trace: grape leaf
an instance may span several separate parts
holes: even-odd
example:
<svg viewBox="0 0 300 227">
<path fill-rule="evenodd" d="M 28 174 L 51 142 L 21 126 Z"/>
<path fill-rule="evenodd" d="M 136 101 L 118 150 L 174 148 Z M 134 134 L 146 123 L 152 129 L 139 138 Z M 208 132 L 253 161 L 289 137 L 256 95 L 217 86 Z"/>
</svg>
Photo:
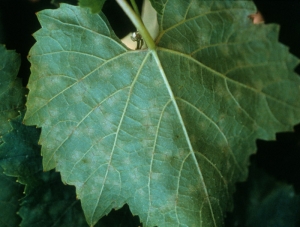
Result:
<svg viewBox="0 0 300 227">
<path fill-rule="evenodd" d="M 1 61 L 0 66 L 0 150 L 3 145 L 3 137 L 12 129 L 9 120 L 18 115 L 18 109 L 24 108 L 25 100 L 25 91 L 21 84 L 20 80 L 16 78 L 20 64 L 20 56 L 13 51 L 7 50 L 4 45 L 0 45 L 0 57 Z M 3 159 L 8 158 L 5 156 L 0 159 L 0 225 L 4 227 L 14 227 L 18 225 L 20 221 L 20 217 L 16 214 L 19 208 L 19 200 L 23 195 L 23 186 L 17 183 L 15 178 L 9 177 L 4 174 L 4 170 L 2 166 Z"/>
<path fill-rule="evenodd" d="M 92 13 L 99 13 L 101 11 L 104 4 L 106 0 L 79 0 L 79 6 L 84 7 L 88 7 L 90 8 Z"/>
<path fill-rule="evenodd" d="M 297 226 L 300 220 L 299 216 L 300 208 L 300 196 L 295 193 L 293 186 L 279 181 L 269 175 L 263 170 L 258 168 L 255 163 L 251 163 L 249 172 L 249 176 L 246 182 L 239 185 L 240 189 L 236 192 L 234 197 L 235 203 L 233 214 L 230 213 L 226 221 L 226 226 L 264 227 L 267 226 L 288 227 Z"/>
<path fill-rule="evenodd" d="M 112 209 L 128 204 L 133 214 L 138 214 L 145 226 L 222 226 L 225 211 L 232 207 L 231 197 L 235 181 L 246 179 L 249 154 L 255 152 L 255 139 L 274 139 L 277 131 L 292 130 L 292 126 L 300 121 L 299 79 L 292 70 L 299 61 L 288 53 L 288 48 L 277 42 L 278 25 L 254 25 L 247 16 L 256 11 L 252 2 L 240 1 L 170 1 L 152 1 L 158 12 L 160 32 L 156 41 L 156 50 L 129 51 L 116 37 L 103 14 L 90 14 L 89 10 L 63 4 L 56 10 L 46 10 L 37 14 L 43 28 L 34 34 L 37 42 L 30 51 L 31 73 L 25 123 L 43 128 L 40 141 L 42 145 L 43 165 L 45 170 L 55 169 L 61 172 L 63 182 L 76 186 L 77 197 L 81 199 L 87 221 L 91 226 Z"/>
<path fill-rule="evenodd" d="M 3 169 L 5 175 L 0 177 L 1 191 L 1 200 L 7 203 L 0 203 L 7 207 L 0 207 L 1 211 L 7 210 L 0 213 L 6 216 L 0 219 L 6 224 L 2 226 L 19 226 L 23 227 L 46 226 L 60 227 L 65 226 L 86 226 L 85 219 L 79 202 L 76 198 L 74 187 L 62 185 L 60 174 L 53 171 L 47 172 L 43 172 L 42 167 L 42 158 L 40 155 L 40 148 L 37 143 L 40 134 L 40 130 L 33 127 L 29 127 L 22 124 L 24 113 L 10 121 L 13 130 L 3 136 L 4 143 L 0 146 L 0 169 Z M 14 178 L 7 176 L 12 176 L 17 177 L 17 181 L 21 184 L 16 183 Z M 19 209 L 19 214 L 22 218 L 22 222 L 16 213 Z M 22 193 L 24 186 L 20 184 L 25 185 L 25 195 Z M 7 225 L 14 221 L 14 225 Z M 18 201 L 21 200 L 21 209 Z M 15 190 L 19 191 L 18 195 Z"/>
<path fill-rule="evenodd" d="M 58 6 L 62 3 L 66 3 L 74 5 L 77 5 L 78 4 L 78 0 L 51 0 L 51 4 L 55 5 L 56 7 L 60 7 Z"/>
<path fill-rule="evenodd" d="M 291 227 L 299 225 L 300 201 L 300 196 L 296 194 L 294 190 L 292 185 L 288 185 L 283 183 L 278 183 L 274 185 L 270 186 L 265 182 L 264 186 L 269 188 L 267 188 L 271 191 L 266 190 L 262 192 L 267 194 L 260 195 L 262 189 L 255 188 L 256 190 L 250 196 L 252 200 L 247 210 L 248 218 L 245 226 L 254 227 L 276 226 L 279 227 Z"/>
<path fill-rule="evenodd" d="M 248 211 L 248 218 L 246 221 L 247 224 L 244 226 L 251 227 L 263 227 L 268 226 L 287 227 L 291 227 L 298 226 L 300 221 L 299 217 L 300 209 L 300 196 L 295 193 L 293 186 L 281 183 L 283 184 L 277 184 L 272 190 L 269 195 L 265 195 L 258 198 L 253 198 L 252 204 L 250 204 Z"/>
<path fill-rule="evenodd" d="M 77 226 L 82 227 L 88 226 L 85 219 L 80 203 L 80 200 L 75 200 L 75 191 L 74 187 L 62 185 L 60 174 L 53 171 L 47 172 L 39 172 L 36 176 L 40 184 L 38 185 L 25 196 L 21 201 L 21 207 L 18 214 L 22 217 L 21 227 L 38 227 L 42 226 L 61 227 Z M 112 212 L 107 216 L 103 217 L 94 227 L 113 227 L 115 226 L 137 227 L 139 222 L 137 217 L 134 218 L 128 210 L 124 209 L 120 209 L 120 210 Z M 127 225 L 121 225 L 120 220 Z"/>
<path fill-rule="evenodd" d="M 36 144 L 41 131 L 33 127 L 29 127 L 22 124 L 23 114 L 10 121 L 13 129 L 3 137 L 4 142 L 0 147 L 0 170 L 2 170 L 0 176 L 0 205 L 1 215 L 0 223 L 4 226 L 9 226 L 13 227 L 17 226 L 26 227 L 55 226 L 59 227 L 80 226 L 87 226 L 80 203 L 76 198 L 74 187 L 62 185 L 60 174 L 53 171 L 47 172 L 42 172 L 42 165 L 40 153 L 40 147 Z M 118 211 L 113 212 L 99 221 L 96 226 L 121 226 L 117 221 L 121 219 L 126 220 L 125 223 L 132 223 L 125 226 L 138 226 L 139 222 L 137 216 L 134 219 L 126 207 Z M 16 183 L 15 178 L 7 176 L 13 176 L 18 178 L 16 181 L 25 185 L 25 198 L 23 192 L 24 185 Z M 19 205 L 19 200 L 21 200 L 21 208 Z M 17 210 L 22 219 L 17 215 Z"/>
<path fill-rule="evenodd" d="M 10 50 L 6 50 L 5 46 L 0 45 L 0 57 L 1 61 L 0 66 L 0 126 L 1 124 L 0 131 L 0 138 L 9 131 L 12 130 L 8 120 L 18 116 L 18 110 L 23 109 L 25 101 L 25 90 L 22 86 L 20 79 L 16 78 L 20 65 L 20 58 L 18 54 Z"/>
<path fill-rule="evenodd" d="M 4 170 L 7 176 L 17 177 L 19 183 L 26 185 L 24 192 L 26 194 L 34 188 L 38 183 L 37 177 L 37 173 L 42 172 L 42 158 L 40 154 L 40 147 L 37 142 L 40 134 L 40 130 L 33 127 L 29 127 L 22 124 L 22 120 L 24 116 L 24 111 L 22 111 L 20 115 L 16 118 L 12 119 L 10 122 L 12 130 L 8 133 L 3 136 L 4 143 L 0 146 L 0 165 Z"/>
<path fill-rule="evenodd" d="M 80 201 L 75 199 L 75 192 L 74 187 L 63 185 L 60 178 L 60 174 L 53 171 L 47 172 L 40 172 L 35 175 L 36 179 L 34 182 L 35 186 L 27 194 L 21 201 L 21 207 L 18 214 L 22 217 L 21 227 L 32 227 L 49 226 L 58 227 L 81 226 L 87 226 L 82 209 L 80 205 Z M 33 182 L 28 181 L 27 183 L 32 184 Z"/>
<path fill-rule="evenodd" d="M 19 216 L 18 217 L 17 212 L 19 208 L 19 199 L 22 197 L 23 193 L 23 186 L 17 183 L 15 179 L 15 178 L 10 177 L 6 176 L 3 172 L 4 171 L 2 167 L 0 165 L 0 220 L 0 226 L 3 227 L 17 227 L 21 220 Z"/>
</svg>

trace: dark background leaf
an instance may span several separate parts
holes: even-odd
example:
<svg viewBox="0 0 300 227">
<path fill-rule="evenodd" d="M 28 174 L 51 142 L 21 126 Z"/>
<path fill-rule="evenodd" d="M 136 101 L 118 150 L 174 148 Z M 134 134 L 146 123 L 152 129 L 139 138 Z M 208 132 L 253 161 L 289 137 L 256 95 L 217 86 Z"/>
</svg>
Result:
<svg viewBox="0 0 300 227">
<path fill-rule="evenodd" d="M 38 139 L 40 134 L 40 130 L 33 127 L 27 127 L 21 123 L 23 118 L 24 110 L 23 114 L 14 119 L 10 121 L 12 127 L 12 131 L 3 136 L 4 143 L 0 147 L 0 164 L 4 170 L 6 175 L 16 177 L 21 184 L 29 184 L 29 190 L 25 189 L 25 193 L 33 189 L 36 185 L 31 183 L 36 181 L 36 174 L 42 171 L 42 167 L 41 164 L 42 158 L 40 154 L 40 147 L 38 144 Z"/>
<path fill-rule="evenodd" d="M 60 174 L 54 171 L 46 172 L 42 172 L 42 158 L 40 155 L 40 147 L 37 143 L 41 130 L 34 127 L 29 127 L 22 124 L 23 114 L 11 121 L 13 130 L 4 136 L 4 143 L 0 148 L 0 163 L 1 170 L 6 173 L 0 175 L 0 206 L 0 210 L 4 211 L 6 206 L 6 212 L 0 212 L 1 215 L 5 215 L 0 220 L 7 222 L 7 226 L 12 227 L 18 226 L 21 220 L 16 214 L 19 209 L 19 214 L 22 218 L 21 227 L 38 227 L 43 226 L 64 227 L 75 226 L 82 227 L 87 225 L 79 200 L 76 200 L 75 188 L 72 186 L 63 185 Z M 139 220 L 137 216 L 133 217 L 129 210 L 128 206 L 124 206 L 121 210 L 111 212 L 111 214 L 103 218 L 96 226 L 108 227 L 119 226 L 121 222 L 123 227 L 135 227 L 139 225 Z M 25 196 L 22 200 L 23 195 L 24 186 L 18 183 L 26 184 Z M 16 182 L 16 178 L 7 176 L 7 175 L 17 177 L 19 183 Z M 19 200 L 21 199 L 21 207 L 19 207 Z"/>
<path fill-rule="evenodd" d="M 103 4 L 104 4 L 106 0 L 79 0 L 79 6 L 83 7 L 87 7 L 90 8 L 92 13 L 98 13 L 102 10 Z"/>
<path fill-rule="evenodd" d="M 66 226 L 87 226 L 80 204 L 80 201 L 75 199 L 76 196 L 74 187 L 63 185 L 59 174 L 53 171 L 47 172 L 42 171 L 41 159 L 39 146 L 37 144 L 40 130 L 33 127 L 27 127 L 21 124 L 22 116 L 17 119 L 12 121 L 13 131 L 7 134 L 4 138 L 5 142 L 0 148 L 0 166 L 3 166 L 7 175 L 1 174 L 0 179 L 0 202 L 0 209 L 3 216 L 0 220 L 4 222 L 3 226 L 18 226 L 21 219 L 16 213 L 19 209 L 19 201 L 23 195 L 24 186 L 16 182 L 16 178 L 6 176 L 8 175 L 18 177 L 18 182 L 26 185 L 26 195 L 21 201 L 21 208 L 19 212 L 23 220 L 21 226 L 25 227 L 55 226 L 59 227 Z M 137 226 L 139 223 L 138 217 L 133 218 L 127 206 L 115 212 L 114 210 L 110 215 L 103 218 L 96 226 L 119 226 L 119 221 L 123 221 L 123 226 Z"/>
<path fill-rule="evenodd" d="M 20 56 L 14 51 L 4 49 L 6 47 L 0 44 L 0 57 L 1 61 L 0 66 L 0 150 L 4 145 L 4 138 L 7 133 L 12 130 L 9 120 L 19 115 L 18 110 L 24 107 L 24 99 L 25 91 L 21 84 L 21 80 L 16 78 L 20 64 Z M 4 174 L 3 163 L 9 158 L 5 153 L 1 159 L 0 157 L 0 226 L 7 227 L 13 227 L 18 225 L 20 221 L 20 217 L 16 214 L 19 208 L 19 200 L 23 195 L 23 187 L 16 182 L 16 178 L 9 177 Z"/>
<path fill-rule="evenodd" d="M 59 4 L 62 3 L 66 3 L 74 5 L 77 5 L 78 4 L 78 0 L 51 0 L 51 3 L 55 5 L 57 7 L 59 7 Z"/>
<path fill-rule="evenodd" d="M 13 130 L 5 135 L 3 138 L 4 143 L 0 147 L 0 166 L 3 168 L 6 175 L 16 177 L 23 189 L 25 184 L 25 198 L 22 199 L 21 208 L 19 213 L 22 218 L 21 226 L 58 226 L 68 226 L 71 222 L 75 226 L 86 225 L 85 219 L 82 212 L 79 201 L 75 201 L 75 194 L 74 187 L 63 185 L 60 179 L 60 174 L 53 172 L 42 172 L 42 158 L 40 155 L 40 146 L 38 146 L 38 141 L 40 130 L 33 127 L 28 127 L 22 124 L 23 114 L 17 118 L 12 120 L 11 123 Z M 13 204 L 18 208 L 19 202 Z"/>
<path fill-rule="evenodd" d="M 16 182 L 16 178 L 10 177 L 6 175 L 3 173 L 3 169 L 0 164 L 0 226 L 3 227 L 15 227 L 19 226 L 21 219 L 17 214 L 17 213 L 19 209 L 19 201 L 22 197 L 24 195 L 23 193 L 23 189 L 24 187 L 20 184 Z"/>
<path fill-rule="evenodd" d="M 49 226 L 58 227 L 81 226 L 87 226 L 80 204 L 80 201 L 75 199 L 75 191 L 74 187 L 62 185 L 59 173 L 54 171 L 46 172 L 41 172 L 36 174 L 34 183 L 35 187 L 31 189 L 21 201 L 21 207 L 18 214 L 22 217 L 21 227 L 32 227 Z"/>
<path fill-rule="evenodd" d="M 20 56 L 14 51 L 5 49 L 5 46 L 0 44 L 0 60 L 1 58 L 0 67 L 0 127 L 0 145 L 1 143 L 1 137 L 5 134 L 11 130 L 9 122 L 7 121 L 19 115 L 18 110 L 24 108 L 25 98 L 25 89 L 22 87 L 20 79 L 16 77 L 20 66 Z"/>
<path fill-rule="evenodd" d="M 279 181 L 269 175 L 263 170 L 257 167 L 253 159 L 253 164 L 250 168 L 248 181 L 245 183 L 236 185 L 239 189 L 235 195 L 235 208 L 233 213 L 229 213 L 226 222 L 226 226 L 231 227 L 295 227 L 300 225 L 300 196 L 296 194 L 293 186 Z"/>
</svg>

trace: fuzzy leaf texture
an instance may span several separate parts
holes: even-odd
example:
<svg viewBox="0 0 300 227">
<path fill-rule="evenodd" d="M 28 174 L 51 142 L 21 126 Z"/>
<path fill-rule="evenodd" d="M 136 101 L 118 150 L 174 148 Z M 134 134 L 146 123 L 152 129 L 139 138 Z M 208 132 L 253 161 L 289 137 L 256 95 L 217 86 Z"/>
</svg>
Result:
<svg viewBox="0 0 300 227">
<path fill-rule="evenodd" d="M 138 214 L 144 227 L 197 226 L 222 226 L 225 212 L 232 207 L 231 197 L 235 181 L 246 179 L 249 154 L 255 152 L 255 139 L 274 139 L 277 131 L 292 130 L 294 124 L 300 122 L 299 79 L 293 70 L 299 60 L 288 53 L 288 48 L 278 42 L 278 25 L 253 25 L 248 16 L 257 10 L 251 1 L 188 1 L 151 1 L 158 12 L 160 32 L 156 42 L 157 47 L 155 51 L 146 50 L 132 51 L 126 48 L 115 35 L 103 14 L 90 14 L 89 10 L 63 4 L 56 10 L 46 10 L 37 14 L 42 27 L 34 36 L 37 42 L 30 51 L 31 73 L 25 123 L 43 128 L 39 143 L 42 144 L 43 165 L 45 170 L 56 168 L 65 183 L 76 186 L 77 197 L 81 199 L 87 222 L 92 226 L 113 208 L 117 209 L 127 203 L 133 214 Z"/>
</svg>

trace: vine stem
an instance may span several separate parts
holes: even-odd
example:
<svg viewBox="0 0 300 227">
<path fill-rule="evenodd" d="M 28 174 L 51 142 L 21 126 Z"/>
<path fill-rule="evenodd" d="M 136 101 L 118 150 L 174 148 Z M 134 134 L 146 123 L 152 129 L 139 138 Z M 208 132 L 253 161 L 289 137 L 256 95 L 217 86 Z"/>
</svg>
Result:
<svg viewBox="0 0 300 227">
<path fill-rule="evenodd" d="M 135 12 L 138 16 L 139 17 L 141 18 L 141 15 L 138 8 L 136 3 L 135 0 L 130 0 L 132 6 Z"/>
<path fill-rule="evenodd" d="M 127 2 L 126 0 L 116 0 L 117 2 L 126 14 L 130 19 L 137 29 L 142 36 L 149 49 L 154 50 L 155 50 L 156 46 L 151 36 L 145 26 L 140 17 L 138 16 Z"/>
</svg>

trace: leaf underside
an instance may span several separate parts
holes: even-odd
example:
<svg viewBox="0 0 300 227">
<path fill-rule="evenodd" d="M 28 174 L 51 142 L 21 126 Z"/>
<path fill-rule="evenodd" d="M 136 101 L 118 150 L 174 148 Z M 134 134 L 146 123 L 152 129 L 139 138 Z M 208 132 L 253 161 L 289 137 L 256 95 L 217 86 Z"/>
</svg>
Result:
<svg viewBox="0 0 300 227">
<path fill-rule="evenodd" d="M 235 181 L 246 179 L 249 154 L 255 152 L 255 139 L 274 139 L 275 132 L 292 130 L 292 126 L 300 121 L 299 86 L 299 78 L 292 72 L 298 60 L 288 53 L 288 49 L 277 41 L 278 25 L 253 25 L 248 17 L 256 10 L 252 2 L 244 1 L 151 1 L 159 13 L 158 17 L 160 32 L 156 40 L 157 50 L 129 51 L 114 34 L 103 14 L 90 14 L 89 10 L 63 4 L 59 9 L 42 11 L 37 15 L 43 28 L 34 34 L 37 42 L 30 51 L 31 73 L 25 123 L 42 127 L 41 138 L 44 171 L 55 168 L 61 173 L 63 182 L 76 186 L 77 197 L 81 199 L 87 222 L 92 226 L 113 208 L 120 208 L 127 202 L 133 214 L 138 214 L 145 226 L 222 226 L 224 214 L 231 206 L 231 197 Z"/>
</svg>

